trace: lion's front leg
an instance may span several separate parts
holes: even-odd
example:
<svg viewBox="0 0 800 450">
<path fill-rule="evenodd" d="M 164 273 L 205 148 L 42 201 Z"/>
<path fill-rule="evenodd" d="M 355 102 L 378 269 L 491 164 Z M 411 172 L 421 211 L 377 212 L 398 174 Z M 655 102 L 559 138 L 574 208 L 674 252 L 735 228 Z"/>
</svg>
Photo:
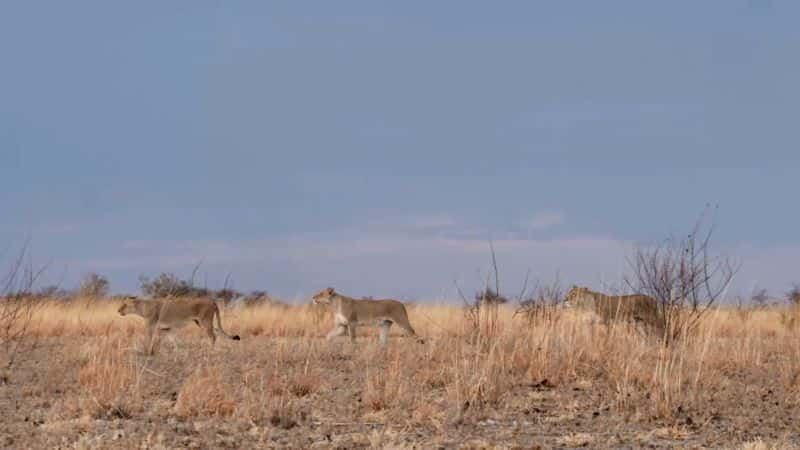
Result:
<svg viewBox="0 0 800 450">
<path fill-rule="evenodd" d="M 148 327 L 145 339 L 145 350 L 148 355 L 154 355 L 155 353 L 159 338 L 159 332 L 156 326 L 154 325 Z"/>
<path fill-rule="evenodd" d="M 347 326 L 342 324 L 337 324 L 335 328 L 330 332 L 327 334 L 326 338 L 329 342 L 330 341 L 336 337 L 344 335 L 347 331 Z"/>
</svg>

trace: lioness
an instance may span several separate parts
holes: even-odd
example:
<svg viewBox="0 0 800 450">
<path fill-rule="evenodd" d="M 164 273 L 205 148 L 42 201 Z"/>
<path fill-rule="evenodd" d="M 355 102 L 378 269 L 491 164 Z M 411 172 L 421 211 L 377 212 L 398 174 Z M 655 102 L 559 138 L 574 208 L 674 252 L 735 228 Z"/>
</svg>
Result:
<svg viewBox="0 0 800 450">
<path fill-rule="evenodd" d="M 348 332 L 352 343 L 356 338 L 355 330 L 357 325 L 380 326 L 380 334 L 379 341 L 381 345 L 385 345 L 391 325 L 395 323 L 403 329 L 409 336 L 417 336 L 409 322 L 405 305 L 397 300 L 358 300 L 338 294 L 333 288 L 329 287 L 314 295 L 312 299 L 314 304 L 323 304 L 332 306 L 334 314 L 335 328 L 326 337 L 329 341 Z M 418 338 L 418 342 L 423 343 L 422 339 Z"/>
<path fill-rule="evenodd" d="M 130 299 L 124 301 L 117 311 L 122 317 L 131 314 L 140 316 L 145 319 L 148 338 L 149 353 L 152 353 L 159 331 L 166 331 L 183 326 L 189 322 L 193 322 L 205 330 L 214 345 L 216 340 L 213 321 L 216 315 L 218 330 L 223 336 L 233 340 L 240 340 L 239 335 L 229 336 L 222 328 L 219 308 L 213 300 L 207 299 L 171 299 L 149 300 Z"/>
<path fill-rule="evenodd" d="M 605 325 L 617 319 L 638 321 L 648 326 L 657 326 L 659 314 L 657 303 L 652 297 L 640 294 L 611 296 L 591 291 L 585 287 L 573 286 L 567 294 L 563 304 L 568 307 L 576 307 L 593 310 L 601 319 Z"/>
</svg>

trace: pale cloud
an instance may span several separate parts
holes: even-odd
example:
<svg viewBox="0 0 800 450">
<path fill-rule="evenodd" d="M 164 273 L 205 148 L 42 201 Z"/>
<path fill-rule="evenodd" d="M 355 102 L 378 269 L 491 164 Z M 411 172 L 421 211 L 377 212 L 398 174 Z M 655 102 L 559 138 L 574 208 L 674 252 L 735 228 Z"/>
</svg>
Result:
<svg viewBox="0 0 800 450">
<path fill-rule="evenodd" d="M 73 233 L 79 230 L 79 224 L 72 222 L 54 222 L 50 223 L 46 223 L 36 227 L 33 229 L 34 234 L 42 233 L 43 234 L 66 234 Z"/>
<path fill-rule="evenodd" d="M 332 285 L 354 295 L 397 296 L 408 298 L 457 298 L 454 285 L 456 281 L 468 292 L 478 289 L 485 279 L 490 267 L 489 237 L 491 236 L 499 265 L 503 290 L 516 295 L 528 270 L 532 277 L 548 281 L 559 273 L 564 284 L 580 284 L 599 288 L 622 285 L 633 243 L 612 237 L 595 235 L 561 235 L 533 238 L 530 234 L 477 227 L 447 215 L 412 215 L 403 218 L 389 217 L 331 231 L 300 233 L 263 239 L 233 240 L 208 239 L 172 241 L 140 240 L 124 242 L 95 256 L 69 261 L 56 261 L 56 266 L 65 265 L 76 275 L 90 270 L 108 274 L 119 290 L 135 291 L 137 275 L 153 275 L 166 270 L 185 277 L 202 260 L 202 270 L 218 278 L 232 272 L 237 287 L 244 289 L 265 289 L 283 297 L 302 298 L 321 286 Z M 796 271 L 800 264 L 800 246 L 767 247 L 740 245 L 732 248 L 731 255 L 743 264 L 730 293 L 750 292 L 754 285 L 766 287 L 777 295 L 800 279 Z M 540 227 L 555 227 L 564 221 L 563 215 L 555 213 L 538 213 L 525 222 Z"/>
<path fill-rule="evenodd" d="M 551 228 L 557 225 L 563 224 L 565 220 L 565 217 L 563 213 L 545 211 L 533 215 L 523 220 L 519 223 L 526 231 L 539 231 Z"/>
<path fill-rule="evenodd" d="M 56 235 L 74 233 L 80 230 L 81 224 L 80 222 L 65 221 L 52 221 L 50 222 L 43 222 L 34 224 L 30 226 L 14 226 L 0 227 L 0 231 L 3 231 L 15 234 L 26 235 L 30 234 L 34 237 L 40 235 Z"/>
<path fill-rule="evenodd" d="M 400 216 L 374 214 L 373 216 L 338 230 L 340 232 L 365 232 L 381 234 L 424 234 L 459 233 L 463 232 L 468 228 L 464 221 L 450 215 L 442 214 L 412 214 Z"/>
<path fill-rule="evenodd" d="M 272 239 L 237 241 L 205 240 L 181 241 L 133 241 L 122 244 L 111 256 L 70 262 L 69 266 L 76 271 L 121 272 L 130 280 L 141 274 L 155 274 L 164 270 L 186 275 L 202 260 L 204 269 L 211 273 L 232 272 L 239 287 L 246 289 L 263 288 L 285 296 L 305 295 L 322 285 L 333 285 L 356 295 L 392 295 L 421 298 L 439 297 L 456 298 L 454 284 L 456 280 L 467 290 L 477 289 L 489 267 L 489 249 L 487 240 L 455 237 L 407 235 L 402 233 L 369 233 L 346 231 L 308 233 Z M 497 239 L 493 241 L 504 285 L 514 292 L 518 290 L 528 268 L 540 278 L 551 278 L 559 271 L 591 285 L 615 275 L 627 243 L 597 236 L 545 240 Z"/>
</svg>

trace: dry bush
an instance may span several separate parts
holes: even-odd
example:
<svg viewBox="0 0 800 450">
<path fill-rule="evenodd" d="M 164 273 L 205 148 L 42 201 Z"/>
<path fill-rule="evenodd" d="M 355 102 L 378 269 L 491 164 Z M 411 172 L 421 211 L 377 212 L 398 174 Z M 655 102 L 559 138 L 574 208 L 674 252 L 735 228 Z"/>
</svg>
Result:
<svg viewBox="0 0 800 450">
<path fill-rule="evenodd" d="M 741 296 L 737 296 L 735 301 L 736 309 L 736 314 L 744 327 L 750 319 L 755 308 L 753 306 L 746 304 L 746 301 Z"/>
<path fill-rule="evenodd" d="M 321 383 L 319 376 L 305 373 L 298 374 L 288 383 L 288 392 L 297 397 L 304 397 L 318 391 Z"/>
<path fill-rule="evenodd" d="M 790 305 L 796 306 L 800 306 L 800 284 L 795 283 L 790 291 L 786 295 L 787 300 Z"/>
<path fill-rule="evenodd" d="M 141 292 L 146 296 L 154 298 L 161 298 L 171 296 L 187 296 L 193 294 L 193 287 L 189 282 L 180 279 L 175 275 L 171 273 L 163 273 L 152 279 L 143 275 L 139 277 L 140 287 Z"/>
<path fill-rule="evenodd" d="M 245 374 L 235 412 L 236 416 L 255 424 L 268 425 L 285 429 L 290 429 L 298 425 L 305 415 L 299 412 L 292 402 L 292 396 L 286 393 L 293 388 L 286 386 L 283 382 L 278 382 L 262 370 L 253 370 Z M 314 391 L 313 387 L 305 386 L 310 391 Z"/>
<path fill-rule="evenodd" d="M 29 247 L 30 243 L 27 240 L 20 250 L 17 256 L 11 263 L 7 273 L 0 281 L 0 368 L 10 369 L 19 357 L 31 351 L 37 343 L 30 335 L 31 330 L 34 325 L 34 315 L 41 305 L 43 301 L 42 297 L 32 294 L 33 287 L 45 268 L 35 269 L 31 259 Z"/>
<path fill-rule="evenodd" d="M 800 324 L 800 307 L 796 306 L 788 306 L 790 307 L 781 309 L 780 314 L 780 323 L 787 331 L 791 332 L 795 332 L 798 328 L 798 324 Z"/>
<path fill-rule="evenodd" d="M 364 401 L 367 407 L 374 411 L 380 411 L 389 408 L 395 398 L 395 393 L 393 392 L 396 387 L 390 383 L 387 384 L 387 379 L 382 372 L 367 372 L 366 380 L 363 392 Z"/>
<path fill-rule="evenodd" d="M 681 238 L 671 237 L 659 244 L 652 246 L 639 246 L 629 260 L 631 274 L 625 279 L 628 286 L 635 292 L 648 295 L 656 300 L 658 306 L 657 329 L 663 331 L 663 340 L 666 346 L 677 338 L 686 337 L 696 330 L 701 320 L 727 291 L 737 269 L 733 262 L 729 258 L 712 254 L 710 243 L 715 229 L 713 220 L 709 220 L 709 215 L 712 211 L 708 207 L 698 220 L 690 233 Z"/>
<path fill-rule="evenodd" d="M 564 293 L 558 277 L 551 284 L 543 284 L 538 282 L 528 294 L 527 289 L 527 275 L 522 291 L 519 297 L 518 304 L 514 316 L 518 315 L 525 319 L 530 326 L 549 323 L 556 321 L 561 315 L 561 303 L 564 297 Z"/>
<path fill-rule="evenodd" d="M 467 299 L 460 288 L 456 287 L 463 303 L 464 316 L 468 327 L 468 338 L 473 342 L 490 342 L 496 335 L 502 326 L 498 313 L 500 307 L 508 302 L 507 298 L 501 295 L 499 273 L 496 257 L 492 242 L 489 240 L 489 246 L 493 271 L 493 275 L 488 275 L 483 289 L 475 294 L 472 300 Z M 493 280 L 494 288 L 489 285 Z"/>
<path fill-rule="evenodd" d="M 757 288 L 754 288 L 750 299 L 755 308 L 762 308 L 766 307 L 770 299 L 770 296 L 767 289 L 755 287 Z"/>
<path fill-rule="evenodd" d="M 87 298 L 102 298 L 107 296 L 110 288 L 110 284 L 107 278 L 101 275 L 94 273 L 86 273 L 81 279 L 78 290 L 78 295 Z"/>
<path fill-rule="evenodd" d="M 395 353 L 384 367 L 376 367 L 367 361 L 364 380 L 364 387 L 362 392 L 363 402 L 370 412 L 376 412 L 392 408 L 399 408 L 405 410 L 411 409 L 415 399 L 414 394 L 415 388 L 412 378 L 405 367 L 400 354 Z"/>
<path fill-rule="evenodd" d="M 82 389 L 82 393 L 73 404 L 63 406 L 66 410 L 96 419 L 127 419 L 132 417 L 136 411 L 142 409 L 138 403 L 138 381 L 140 376 L 136 364 L 130 357 L 128 353 L 128 341 L 118 338 L 112 338 L 85 345 L 81 356 L 81 366 L 78 371 L 78 382 Z"/>
<path fill-rule="evenodd" d="M 126 337 L 120 335 L 109 338 L 102 338 L 83 345 L 77 357 L 80 365 L 77 371 L 78 392 L 69 394 L 58 399 L 52 411 L 54 418 L 66 417 L 71 418 L 76 417 L 109 420 L 134 418 L 144 410 L 139 388 L 144 366 L 131 357 L 129 343 Z"/>
<path fill-rule="evenodd" d="M 508 334 L 493 336 L 491 342 L 477 342 L 473 345 L 457 341 L 452 342 L 447 352 L 451 355 L 447 364 L 451 368 L 450 383 L 446 385 L 445 390 L 450 408 L 455 414 L 455 419 L 460 420 L 468 413 L 478 413 L 490 408 L 496 408 L 507 393 L 512 384 L 513 377 L 510 377 L 506 370 L 511 360 L 507 352 L 511 346 L 507 345 Z"/>
<path fill-rule="evenodd" d="M 472 301 L 467 300 L 462 294 L 463 307 L 468 333 L 468 338 L 474 342 L 488 342 L 496 335 L 501 326 L 500 319 L 498 313 L 500 306 L 508 301 L 489 287 L 487 287 L 475 295 Z"/>
<path fill-rule="evenodd" d="M 798 329 L 798 325 L 800 325 L 800 284 L 794 284 L 791 290 L 786 295 L 786 299 L 789 306 L 781 309 L 780 316 L 780 323 L 787 331 L 794 332 Z"/>
<path fill-rule="evenodd" d="M 385 351 L 379 351 L 373 330 L 363 333 L 355 345 L 332 346 L 319 338 L 327 331 L 328 323 L 317 324 L 312 310 L 304 306 L 285 309 L 267 305 L 222 310 L 225 329 L 242 335 L 243 343 L 254 339 L 254 346 L 238 347 L 224 342 L 208 355 L 237 351 L 235 361 L 248 361 L 232 371 L 215 361 L 193 372 L 183 385 L 173 413 L 179 417 L 220 416 L 241 418 L 266 426 L 292 427 L 303 422 L 304 407 L 342 383 L 358 392 L 362 402 L 351 420 L 400 418 L 426 427 L 452 420 L 475 420 L 514 405 L 520 393 L 584 386 L 603 392 L 614 412 L 625 417 L 673 420 L 679 410 L 699 410 L 712 393 L 731 381 L 723 374 L 747 372 L 771 364 L 776 382 L 797 393 L 800 374 L 800 339 L 782 324 L 780 309 L 754 309 L 746 327 L 742 326 L 734 308 L 709 311 L 692 336 L 667 346 L 621 324 L 588 326 L 580 310 L 558 311 L 558 320 L 538 320 L 535 327 L 525 320 L 512 320 L 515 310 L 509 305 L 497 305 L 496 321 L 505 325 L 488 335 L 476 334 L 460 306 L 419 305 L 409 309 L 410 320 L 420 334 L 432 337 L 425 346 L 410 346 L 394 332 Z M 80 299 L 73 302 L 48 301 L 34 314 L 30 331 L 33 336 L 79 337 L 88 336 L 108 337 L 104 349 L 88 346 L 80 374 L 98 400 L 79 404 L 79 413 L 100 417 L 114 417 L 114 404 L 122 404 L 136 418 L 139 406 L 131 389 L 100 383 L 105 379 L 129 379 L 138 367 L 124 358 L 134 356 L 129 344 L 142 332 L 141 320 L 118 317 L 113 301 L 99 303 Z M 189 326 L 179 332 L 205 346 L 201 329 Z M 126 376 L 111 373 L 133 370 Z M 800 405 L 800 397 L 787 399 Z M 336 377 L 346 371 L 348 380 Z"/>
<path fill-rule="evenodd" d="M 174 410 L 179 417 L 216 416 L 230 416 L 235 412 L 236 404 L 230 393 L 230 386 L 223 383 L 219 367 L 200 367 L 191 374 L 184 383 L 178 395 Z"/>
<path fill-rule="evenodd" d="M 321 377 L 315 373 L 308 372 L 310 361 L 307 355 L 297 359 L 305 358 L 304 361 L 295 360 L 294 362 L 286 359 L 282 359 L 284 368 L 279 375 L 275 375 L 272 379 L 269 386 L 269 392 L 275 396 L 291 396 L 299 398 L 306 397 L 319 391 L 322 384 Z M 298 366 L 301 370 L 295 370 Z"/>
</svg>

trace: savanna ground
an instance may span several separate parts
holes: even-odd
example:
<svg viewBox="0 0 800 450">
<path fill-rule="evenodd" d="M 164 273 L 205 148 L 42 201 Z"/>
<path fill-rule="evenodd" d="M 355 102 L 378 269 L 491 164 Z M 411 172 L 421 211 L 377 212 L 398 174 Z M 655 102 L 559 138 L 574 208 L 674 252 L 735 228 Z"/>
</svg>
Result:
<svg viewBox="0 0 800 450">
<path fill-rule="evenodd" d="M 566 447 L 615 448 L 664 447 L 711 448 L 792 448 L 800 446 L 800 324 L 789 310 L 712 311 L 694 336 L 667 348 L 632 327 L 591 325 L 579 311 L 557 311 L 553 316 L 531 322 L 500 307 L 494 328 L 485 326 L 477 333 L 459 307 L 421 305 L 409 307 L 410 319 L 426 344 L 401 337 L 395 326 L 386 350 L 378 348 L 375 329 L 360 328 L 356 344 L 343 337 L 331 345 L 322 338 L 331 328 L 330 318 L 309 307 L 262 306 L 223 310 L 223 324 L 228 332 L 242 335 L 242 341 L 218 340 L 215 349 L 199 328 L 190 326 L 177 333 L 177 350 L 166 337 L 153 357 L 143 353 L 141 318 L 117 316 L 117 302 L 84 300 L 67 303 L 49 302 L 37 310 L 28 340 L 36 346 L 22 356 L 10 370 L 0 374 L 0 445 L 6 448 L 244 448 L 271 447 L 306 448 Z"/>
</svg>

